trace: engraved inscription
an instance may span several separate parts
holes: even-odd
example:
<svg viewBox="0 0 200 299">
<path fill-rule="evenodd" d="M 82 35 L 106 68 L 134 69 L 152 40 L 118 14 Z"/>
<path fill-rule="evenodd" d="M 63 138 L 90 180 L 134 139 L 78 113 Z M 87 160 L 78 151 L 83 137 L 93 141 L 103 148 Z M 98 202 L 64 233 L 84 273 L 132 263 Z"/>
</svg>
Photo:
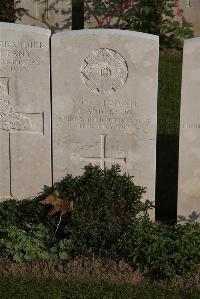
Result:
<svg viewBox="0 0 200 299">
<path fill-rule="evenodd" d="M 104 48 L 105 49 L 99 49 L 95 50 L 92 54 L 85 59 L 83 64 L 81 67 L 81 74 L 83 82 L 90 88 L 92 92 L 100 94 L 110 94 L 119 90 L 125 83 L 127 79 L 128 75 L 128 69 L 127 64 L 123 57 L 120 54 L 113 50 Z"/>
<path fill-rule="evenodd" d="M 199 129 L 200 127 L 200 123 L 184 123 L 183 125 L 182 123 L 182 128 L 185 129 Z"/>
<path fill-rule="evenodd" d="M 102 169 L 104 170 L 106 165 L 105 165 L 107 161 L 107 163 L 122 164 L 126 164 L 126 158 L 110 158 L 106 157 L 105 150 L 106 152 L 106 136 L 108 135 L 102 135 L 104 134 L 100 135 L 101 139 L 101 156 L 99 157 L 82 157 L 83 162 L 84 161 L 91 162 L 100 162 L 101 168 Z"/>
<path fill-rule="evenodd" d="M 0 40 L 0 66 L 4 66 L 7 69 L 12 72 L 18 72 L 25 71 L 32 67 L 36 67 L 40 64 L 40 60 L 39 53 L 42 49 L 47 47 L 43 42 L 35 41 L 26 41 L 16 42 L 12 41 Z"/>
<path fill-rule="evenodd" d="M 73 99 L 74 108 L 71 114 L 67 115 L 54 115 L 57 126 L 64 126 L 70 129 L 105 129 L 110 130 L 115 129 L 119 130 L 134 129 L 141 126 L 148 126 L 151 124 L 151 120 L 146 117 L 138 117 L 136 112 L 137 104 L 135 101 L 123 99 L 118 99 L 115 97 L 110 97 L 97 104 L 95 99 Z"/>
</svg>

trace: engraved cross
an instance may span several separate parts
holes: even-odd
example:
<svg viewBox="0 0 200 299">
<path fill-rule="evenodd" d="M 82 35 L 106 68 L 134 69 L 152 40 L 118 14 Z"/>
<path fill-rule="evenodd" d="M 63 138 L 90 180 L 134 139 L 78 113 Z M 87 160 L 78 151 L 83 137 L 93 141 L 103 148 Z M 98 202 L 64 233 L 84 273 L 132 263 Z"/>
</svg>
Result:
<svg viewBox="0 0 200 299">
<path fill-rule="evenodd" d="M 8 159 L 10 183 L 9 184 L 10 186 L 8 191 L 10 195 L 3 195 L 13 198 L 12 187 L 12 148 L 11 144 L 12 134 L 27 133 L 34 133 L 44 135 L 44 113 L 29 113 L 15 112 L 10 100 L 11 99 L 9 89 L 9 78 L 1 77 L 0 80 L 0 132 L 8 132 Z M 1 198 L 1 193 L 0 196 Z"/>
<path fill-rule="evenodd" d="M 82 160 L 90 162 L 100 162 L 101 169 L 103 170 L 105 169 L 105 165 L 108 161 L 108 163 L 121 164 L 126 164 L 126 158 L 112 158 L 106 157 L 105 151 L 106 139 L 106 135 L 100 135 L 101 139 L 101 153 L 100 157 L 82 157 Z"/>
</svg>

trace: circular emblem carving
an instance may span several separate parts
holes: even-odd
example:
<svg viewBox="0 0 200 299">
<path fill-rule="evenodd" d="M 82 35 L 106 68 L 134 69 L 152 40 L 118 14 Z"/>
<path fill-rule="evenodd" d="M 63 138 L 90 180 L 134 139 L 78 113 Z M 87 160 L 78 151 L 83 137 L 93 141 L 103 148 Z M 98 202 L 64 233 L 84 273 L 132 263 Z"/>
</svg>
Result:
<svg viewBox="0 0 200 299">
<path fill-rule="evenodd" d="M 127 79 L 128 75 L 128 68 L 125 60 L 120 54 L 113 50 L 104 48 L 105 49 L 98 49 L 92 52 L 92 54 L 87 57 L 84 61 L 83 65 L 81 67 L 81 74 L 83 82 L 95 93 L 102 94 L 110 94 L 117 91 L 123 86 Z"/>
</svg>

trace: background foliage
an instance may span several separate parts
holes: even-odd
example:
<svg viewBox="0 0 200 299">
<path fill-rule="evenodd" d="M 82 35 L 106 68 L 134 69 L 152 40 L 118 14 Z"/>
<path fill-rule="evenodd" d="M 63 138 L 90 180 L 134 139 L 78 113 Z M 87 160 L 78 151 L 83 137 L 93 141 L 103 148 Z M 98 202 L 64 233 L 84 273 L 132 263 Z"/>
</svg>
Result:
<svg viewBox="0 0 200 299">
<path fill-rule="evenodd" d="M 192 26 L 185 18 L 183 12 L 180 7 L 179 0 L 103 0 L 94 0 L 93 3 L 94 8 L 92 11 L 93 16 L 96 20 L 98 24 L 98 27 L 126 29 L 158 35 L 160 38 L 160 44 L 161 48 L 172 47 L 178 48 L 182 46 L 183 39 L 192 37 Z M 89 9 L 89 7 L 86 3 L 86 8 Z"/>
<path fill-rule="evenodd" d="M 99 27 L 110 28 L 116 28 L 139 31 L 159 35 L 161 48 L 172 47 L 181 48 L 182 46 L 183 39 L 189 38 L 193 36 L 192 25 L 188 23 L 184 16 L 184 12 L 180 8 L 179 0 L 99 0 L 93 0 L 94 9 L 90 11 L 96 20 Z M 19 8 L 14 11 L 14 0 L 1 0 L 0 5 L 0 21 L 9 22 L 14 22 L 16 16 L 21 17 L 25 12 L 23 8 Z M 84 13 L 82 0 L 72 0 L 73 10 L 73 16 L 72 21 L 73 25 L 73 29 L 78 29 L 83 28 L 83 17 Z M 85 9 L 87 15 L 87 10 L 91 10 L 85 0 Z M 47 0 L 33 0 L 44 2 Z"/>
<path fill-rule="evenodd" d="M 0 3 L 0 21 L 3 22 L 14 22 L 14 0 L 1 0 Z"/>
</svg>

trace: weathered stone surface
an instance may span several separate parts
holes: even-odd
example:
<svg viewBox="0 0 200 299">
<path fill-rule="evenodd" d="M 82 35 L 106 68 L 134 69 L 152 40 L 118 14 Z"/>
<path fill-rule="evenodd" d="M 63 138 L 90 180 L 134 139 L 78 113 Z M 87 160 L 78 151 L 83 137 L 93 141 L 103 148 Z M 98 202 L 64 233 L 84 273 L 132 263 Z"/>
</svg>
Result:
<svg viewBox="0 0 200 299">
<path fill-rule="evenodd" d="M 35 195 L 40 191 L 44 184 L 51 185 L 51 123 L 50 100 L 50 66 L 49 43 L 50 31 L 46 29 L 40 29 L 35 27 L 5 23 L 0 23 L 0 67 L 1 71 L 0 80 L 0 200 L 14 197 L 20 199 Z"/>
<path fill-rule="evenodd" d="M 200 38 L 195 38 L 185 41 L 184 48 L 183 68 L 182 89 L 181 107 L 180 128 L 179 162 L 179 181 L 178 204 L 178 215 L 183 217 L 178 219 L 184 220 L 185 217 L 191 216 L 194 221 L 196 216 L 200 211 L 200 138 L 200 103 L 199 99 L 200 91 Z"/>
<path fill-rule="evenodd" d="M 158 37 L 147 34 L 116 30 L 82 30 L 74 32 L 58 33 L 52 36 L 52 62 L 53 84 L 53 135 L 54 181 L 59 180 L 68 173 L 75 175 L 81 174 L 85 164 L 93 163 L 102 167 L 109 167 L 113 164 L 120 164 L 122 171 L 135 176 L 134 180 L 137 184 L 147 187 L 146 198 L 154 200 L 155 192 L 156 120 L 158 60 Z"/>
<path fill-rule="evenodd" d="M 184 10 L 183 13 L 184 16 L 188 22 L 192 23 L 193 27 L 194 35 L 198 37 L 200 34 L 200 1 L 198 0 L 180 0 L 180 7 Z"/>
<path fill-rule="evenodd" d="M 31 25 L 47 28 L 51 29 L 53 31 L 60 31 L 66 29 L 71 29 L 72 17 L 72 5 L 71 0 L 47 0 L 43 1 L 29 0 L 20 0 L 22 1 L 15 0 L 15 8 L 22 8 L 25 10 L 21 18 L 17 19 L 16 23 Z"/>
</svg>

